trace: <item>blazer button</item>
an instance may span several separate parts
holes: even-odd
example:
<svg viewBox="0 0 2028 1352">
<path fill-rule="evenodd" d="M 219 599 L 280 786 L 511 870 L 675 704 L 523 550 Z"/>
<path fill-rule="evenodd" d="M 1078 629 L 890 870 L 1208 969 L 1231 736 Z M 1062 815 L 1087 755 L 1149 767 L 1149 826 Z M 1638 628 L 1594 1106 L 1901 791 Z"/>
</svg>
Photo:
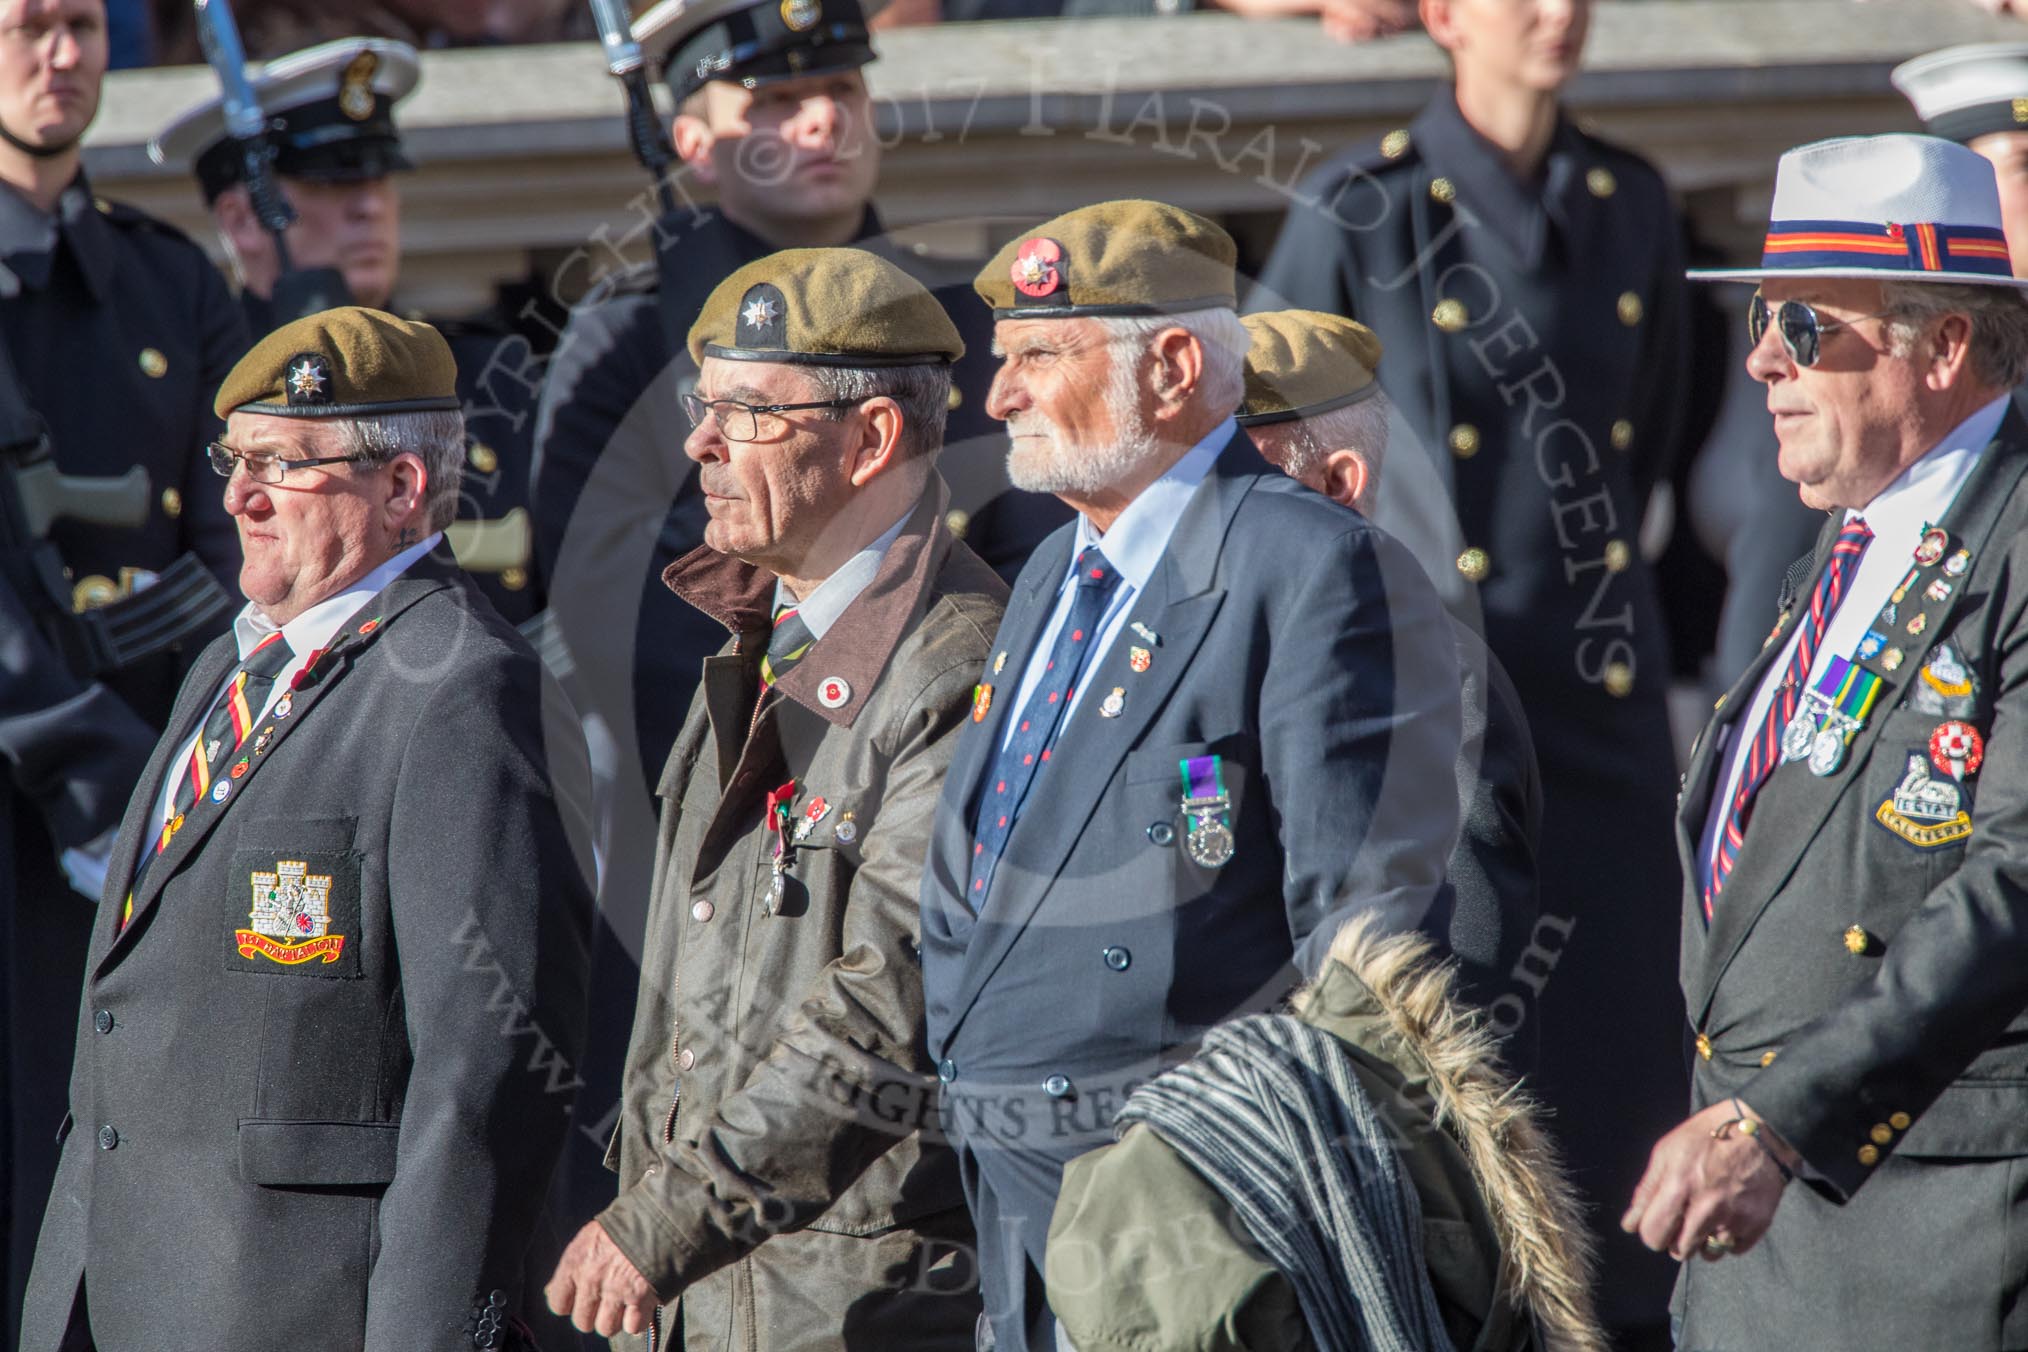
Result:
<svg viewBox="0 0 2028 1352">
<path fill-rule="evenodd" d="M 709 899 L 700 899 L 694 903 L 691 912 L 694 920 L 699 923 L 709 922 L 715 914 L 715 907 Z"/>
<path fill-rule="evenodd" d="M 684 1047 L 677 1056 L 677 1063 L 679 1070 L 686 1072 L 692 1070 L 695 1064 L 695 1053 L 690 1047 Z"/>
<path fill-rule="evenodd" d="M 119 1140 L 119 1136 L 115 1128 L 109 1124 L 101 1126 L 98 1135 L 98 1142 L 101 1149 L 109 1151 L 117 1147 Z"/>
<path fill-rule="evenodd" d="M 1046 1093 L 1052 1097 L 1060 1099 L 1070 1097 L 1073 1092 L 1073 1086 L 1070 1080 L 1061 1074 L 1055 1074 L 1048 1077 L 1045 1081 L 1043 1087 Z"/>
<path fill-rule="evenodd" d="M 1175 836 L 1174 827 L 1167 821 L 1158 821 L 1149 825 L 1146 833 L 1151 842 L 1160 847 L 1167 847 L 1173 844 Z"/>
<path fill-rule="evenodd" d="M 94 1016 L 94 1026 L 96 1031 L 101 1034 L 108 1034 L 114 1026 L 114 1018 L 110 1011 L 105 1009 L 99 1009 Z"/>
<path fill-rule="evenodd" d="M 1109 946 L 1103 950 L 1103 959 L 1107 967 L 1117 972 L 1124 972 L 1131 964 L 1131 955 L 1129 950 L 1120 946 Z"/>
<path fill-rule="evenodd" d="M 937 1065 L 937 1074 L 940 1081 L 944 1083 L 953 1082 L 957 1076 L 957 1069 L 953 1061 L 947 1057 L 940 1060 Z"/>
</svg>

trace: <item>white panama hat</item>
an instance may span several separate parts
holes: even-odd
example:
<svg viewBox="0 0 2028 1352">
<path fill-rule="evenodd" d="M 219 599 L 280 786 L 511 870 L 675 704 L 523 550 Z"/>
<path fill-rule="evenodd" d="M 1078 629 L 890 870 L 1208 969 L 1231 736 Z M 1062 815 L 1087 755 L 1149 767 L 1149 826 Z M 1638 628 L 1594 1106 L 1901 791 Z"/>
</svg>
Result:
<svg viewBox="0 0 2028 1352">
<path fill-rule="evenodd" d="M 1753 269 L 1690 269 L 1689 279 L 1716 282 L 1757 282 L 1770 277 L 1860 278 L 2027 287 L 2028 281 L 2013 277 L 1993 167 L 1987 160 L 1958 143 L 1932 136 L 1897 134 L 1823 140 L 1789 150 L 1780 159 L 1761 265 Z"/>
</svg>

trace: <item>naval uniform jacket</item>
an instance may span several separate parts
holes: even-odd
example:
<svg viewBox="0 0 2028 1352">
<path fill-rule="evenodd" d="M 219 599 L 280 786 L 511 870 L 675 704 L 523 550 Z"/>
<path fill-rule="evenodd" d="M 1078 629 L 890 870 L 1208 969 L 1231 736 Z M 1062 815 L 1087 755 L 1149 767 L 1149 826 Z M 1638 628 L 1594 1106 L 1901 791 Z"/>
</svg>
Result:
<svg viewBox="0 0 2028 1352">
<path fill-rule="evenodd" d="M 711 659 L 661 783 L 661 836 L 623 1108 L 609 1159 L 620 1171 L 621 1194 L 599 1221 L 672 1307 L 660 1313 L 661 1346 L 706 1350 L 946 1348 L 969 1345 L 980 1307 L 969 1225 L 953 1156 L 937 1128 L 935 1080 L 924 1044 L 917 888 L 937 797 L 1001 613 L 1004 584 L 944 526 L 944 486 L 934 479 L 865 588 L 777 685 L 756 696 L 775 590 L 774 576 L 704 548 L 669 567 L 668 585 L 734 635 Z M 777 835 L 765 821 L 769 793 L 791 784 L 781 895 L 771 897 Z"/>
<path fill-rule="evenodd" d="M 1930 570 L 1951 588 L 1942 603 L 1925 600 L 1929 577 L 1916 581 L 1891 625 L 1873 624 L 1901 654 L 1837 772 L 1819 777 L 1802 764 L 1779 765 L 1758 791 L 1742 848 L 1706 927 L 1696 886 L 1683 890 L 1681 983 L 1697 1038 L 1693 1090 L 1698 1108 L 1737 1094 L 1796 1148 L 1810 1167 L 1784 1194 L 1770 1232 L 1749 1254 L 1683 1268 L 1684 1349 L 1947 1347 L 1957 1352 L 2028 1348 L 2028 1203 L 2028 859 L 2028 422 L 2011 410 L 1939 523 L 1970 564 L 1960 575 Z M 1803 618 L 1844 516 L 1834 513 L 1819 538 L 1812 569 L 1760 655 L 1727 694 L 1694 748 L 1676 824 L 1685 877 L 1692 877 L 1716 785 L 1753 694 Z M 1952 782 L 1929 758 L 1932 733 L 1953 718 L 1973 725 L 1984 737 L 1984 763 L 1955 787 L 1967 820 L 1939 824 L 1904 811 L 1925 780 Z M 1943 696 L 1931 678 L 1958 692 L 1946 644 L 1973 690 Z"/>
<path fill-rule="evenodd" d="M 1676 766 L 1665 701 L 1670 676 L 1664 615 L 1637 537 L 1651 488 L 1668 475 L 1687 381 L 1685 291 L 1677 218 L 1661 178 L 1641 159 L 1560 122 L 1537 183 L 1519 182 L 1500 152 L 1466 123 L 1444 86 L 1408 128 L 1328 164 L 1302 188 L 1249 308 L 1295 306 L 1349 315 L 1374 328 L 1386 349 L 1377 373 L 1405 423 L 1384 490 L 1426 485 L 1441 529 L 1414 547 L 1463 619 L 1478 626 L 1518 690 L 1530 720 L 1544 788 L 1537 931 L 1515 976 L 1532 993 L 1543 1055 L 1536 1081 L 1600 1223 L 1609 1322 L 1652 1318 L 1665 1299 L 1668 1268 L 1610 1224 L 1640 1175 L 1649 1143 L 1676 1122 L 1685 1091 L 1680 1064 L 1668 1053 L 1679 1028 L 1666 977 L 1676 958 L 1673 919 L 1645 899 L 1677 892 L 1668 779 Z"/>
<path fill-rule="evenodd" d="M 1052 1347 L 1041 1285 L 1046 1238 L 1064 1162 L 1111 1139 L 1111 1120 L 1132 1087 L 1187 1054 L 1207 1027 L 1237 1012 L 1269 1006 L 1321 965 L 1325 948 L 1347 916 L 1370 909 L 1390 932 L 1428 926 L 1444 938 L 1442 881 L 1456 831 L 1457 667 L 1451 624 L 1418 564 L 1376 526 L 1275 471 L 1238 432 L 1188 499 L 1149 585 L 1133 597 L 1118 638 L 1099 659 L 1009 835 L 982 914 L 966 902 L 976 803 L 1007 728 L 1021 675 L 1056 604 L 1076 535 L 1075 522 L 1043 543 L 1019 578 L 983 680 L 1002 692 L 966 730 L 946 782 L 921 886 L 929 1035 L 979 1237 L 987 1311 L 1002 1350 Z M 1180 808 L 1182 760 L 1220 755 L 1234 852 L 1220 868 L 1194 861 Z M 1115 717 L 1094 693 L 1121 689 Z M 1150 652 L 1145 671 L 1133 671 L 1135 645 Z"/>
<path fill-rule="evenodd" d="M 41 1234 L 22 1327 L 22 1348 L 55 1352 L 87 1284 L 90 1330 L 99 1352 L 173 1348 L 267 1351 L 280 1347 L 455 1351 L 490 1344 L 475 1318 L 497 1290 L 511 1308 L 536 1211 L 564 1137 L 582 1028 L 589 901 L 582 820 L 583 749 L 567 711 L 544 713 L 540 662 L 452 567 L 424 558 L 347 621 L 308 681 L 262 719 L 223 803 L 208 794 L 135 886 L 136 862 L 155 836 L 157 797 L 239 657 L 229 635 L 200 655 L 125 817 L 92 936 L 61 1163 Z M 254 894 L 293 875 L 320 916 L 294 951 L 252 928 Z"/>
</svg>

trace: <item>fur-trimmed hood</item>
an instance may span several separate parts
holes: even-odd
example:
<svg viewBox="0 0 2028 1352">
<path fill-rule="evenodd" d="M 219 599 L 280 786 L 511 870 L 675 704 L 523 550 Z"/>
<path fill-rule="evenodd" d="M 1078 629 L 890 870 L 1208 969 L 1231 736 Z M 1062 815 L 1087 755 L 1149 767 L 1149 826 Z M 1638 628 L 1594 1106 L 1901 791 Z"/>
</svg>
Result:
<svg viewBox="0 0 2028 1352">
<path fill-rule="evenodd" d="M 1501 1251 L 1502 1295 L 1535 1316 L 1550 1352 L 1606 1352 L 1608 1344 L 1592 1306 L 1592 1244 L 1577 1199 L 1533 1101 L 1499 1064 L 1497 1040 L 1480 1014 L 1457 997 L 1453 964 L 1439 960 L 1431 943 L 1418 935 L 1381 935 L 1369 916 L 1347 922 L 1328 954 L 1373 1000 L 1368 1015 L 1386 1031 L 1377 1047 L 1367 1037 L 1354 1040 L 1414 1078 L 1427 1078 L 1434 1119 L 1460 1147 L 1491 1216 Z M 1295 996 L 1295 1013 L 1309 1022 L 1323 1024 L 1319 990 L 1339 978 L 1327 968 L 1324 977 Z"/>
</svg>

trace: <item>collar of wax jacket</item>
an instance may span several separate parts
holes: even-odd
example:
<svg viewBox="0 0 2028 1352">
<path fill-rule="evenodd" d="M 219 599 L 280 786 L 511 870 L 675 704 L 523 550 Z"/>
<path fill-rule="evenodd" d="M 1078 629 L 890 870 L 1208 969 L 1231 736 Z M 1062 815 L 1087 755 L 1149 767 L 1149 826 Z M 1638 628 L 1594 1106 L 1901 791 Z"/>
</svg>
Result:
<svg viewBox="0 0 2028 1352">
<path fill-rule="evenodd" d="M 774 606 L 777 611 L 786 606 L 795 606 L 798 614 L 815 639 L 822 639 L 850 605 L 878 575 L 880 564 L 914 512 L 913 507 L 870 544 L 860 550 L 802 599 L 795 597 L 784 581 L 777 580 Z"/>
<path fill-rule="evenodd" d="M 1468 123 L 1457 105 L 1454 86 L 1445 86 L 1411 124 L 1411 142 L 1434 174 L 1449 180 L 1476 227 L 1489 230 L 1505 242 L 1527 271 L 1542 264 L 1552 223 L 1565 232 L 1572 231 L 1583 203 L 1591 198 L 1584 181 L 1594 159 L 1567 118 L 1560 114 L 1542 169 L 1534 182 L 1518 178 L 1503 152 Z"/>
<path fill-rule="evenodd" d="M 949 492 L 940 476 L 932 474 L 923 494 L 880 559 L 878 569 L 799 662 L 772 688 L 838 727 L 849 727 L 869 698 L 900 639 L 922 609 L 922 598 L 956 543 L 943 520 Z M 719 621 L 734 635 L 739 652 L 768 632 L 779 578 L 766 571 L 703 545 L 669 565 L 662 574 L 664 583 L 684 601 Z M 845 699 L 833 707 L 820 697 L 820 689 L 842 682 Z"/>
<path fill-rule="evenodd" d="M 45 213 L 10 186 L 0 185 L 0 256 L 21 283 L 38 290 L 47 284 L 59 238 L 67 244 L 95 300 L 105 302 L 111 294 L 115 264 L 112 239 L 86 176 L 81 172 L 60 195 L 55 213 Z"/>
</svg>

